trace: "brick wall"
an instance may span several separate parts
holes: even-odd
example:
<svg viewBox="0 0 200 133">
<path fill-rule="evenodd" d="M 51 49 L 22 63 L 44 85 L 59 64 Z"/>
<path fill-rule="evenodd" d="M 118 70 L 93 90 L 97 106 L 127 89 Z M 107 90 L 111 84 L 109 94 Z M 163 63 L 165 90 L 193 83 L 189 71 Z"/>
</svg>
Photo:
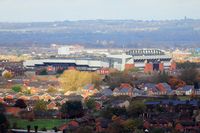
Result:
<svg viewBox="0 0 200 133">
<path fill-rule="evenodd" d="M 147 63 L 145 64 L 144 73 L 149 73 L 153 72 L 153 64 L 151 63 Z"/>
</svg>

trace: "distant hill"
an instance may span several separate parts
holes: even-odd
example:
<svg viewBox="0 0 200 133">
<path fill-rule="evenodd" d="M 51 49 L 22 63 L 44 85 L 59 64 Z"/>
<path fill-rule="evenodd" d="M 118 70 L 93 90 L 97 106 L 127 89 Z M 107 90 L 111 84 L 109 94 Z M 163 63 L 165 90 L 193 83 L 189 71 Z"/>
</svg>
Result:
<svg viewBox="0 0 200 133">
<path fill-rule="evenodd" d="M 47 46 L 53 43 L 60 44 L 81 44 L 87 47 L 103 48 L 107 47 L 111 48 L 116 47 L 132 47 L 136 48 L 143 47 L 158 47 L 162 48 L 173 47 L 200 47 L 200 20 L 185 19 L 183 20 L 159 21 L 146 21 L 124 20 L 96 20 L 74 21 L 52 22 L 46 22 L 24 23 L 0 23 L 0 46 L 27 46 L 27 47 L 32 45 L 41 46 Z"/>
</svg>

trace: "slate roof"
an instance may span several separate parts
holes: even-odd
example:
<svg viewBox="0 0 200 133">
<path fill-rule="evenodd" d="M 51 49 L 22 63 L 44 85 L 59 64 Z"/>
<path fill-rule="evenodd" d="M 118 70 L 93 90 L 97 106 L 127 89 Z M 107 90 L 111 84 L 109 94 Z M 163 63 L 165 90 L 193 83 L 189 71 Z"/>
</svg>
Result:
<svg viewBox="0 0 200 133">
<path fill-rule="evenodd" d="M 110 89 L 104 89 L 104 91 L 103 89 L 101 93 L 106 96 L 111 96 L 113 93 L 114 92 Z"/>
<path fill-rule="evenodd" d="M 186 85 L 186 86 L 178 88 L 177 91 L 189 91 L 193 89 L 195 87 L 191 85 Z"/>
</svg>

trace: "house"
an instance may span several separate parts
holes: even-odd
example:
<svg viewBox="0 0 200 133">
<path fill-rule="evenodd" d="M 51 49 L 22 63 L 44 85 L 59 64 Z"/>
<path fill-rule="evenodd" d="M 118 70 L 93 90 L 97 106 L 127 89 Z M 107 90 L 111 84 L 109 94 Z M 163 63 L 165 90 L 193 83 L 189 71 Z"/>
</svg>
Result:
<svg viewBox="0 0 200 133">
<path fill-rule="evenodd" d="M 122 83 L 120 86 L 120 87 L 114 89 L 113 91 L 113 95 L 116 96 L 125 95 L 129 96 L 133 96 L 133 89 L 131 85 L 126 83 Z"/>
<path fill-rule="evenodd" d="M 148 83 L 144 84 L 143 88 L 144 92 L 146 92 L 148 96 L 150 96 L 159 95 L 159 91 L 156 87 L 156 84 L 152 83 Z"/>
<path fill-rule="evenodd" d="M 144 94 L 143 91 L 140 90 L 136 88 L 135 88 L 132 90 L 133 96 L 140 96 Z"/>
<path fill-rule="evenodd" d="M 103 89 L 100 93 L 104 96 L 112 96 L 113 95 L 113 91 L 110 89 Z"/>
<path fill-rule="evenodd" d="M 55 102 L 52 102 L 47 105 L 47 109 L 52 110 L 50 109 L 54 109 L 57 110 L 58 108 Z"/>
<path fill-rule="evenodd" d="M 82 96 L 86 98 L 87 97 L 95 94 L 99 91 L 96 89 L 95 90 L 94 84 L 89 84 L 85 86 L 84 86 L 82 90 L 83 91 Z"/>
<path fill-rule="evenodd" d="M 114 100 L 116 101 L 112 101 L 111 106 L 113 107 L 117 107 L 124 108 L 122 107 L 128 108 L 130 104 L 131 103 L 127 100 Z"/>
<path fill-rule="evenodd" d="M 17 107 L 6 107 L 6 114 L 13 115 L 14 116 L 18 116 L 22 109 L 21 109 Z"/>
<path fill-rule="evenodd" d="M 0 103 L 3 103 L 4 101 L 4 99 L 0 97 Z"/>
<path fill-rule="evenodd" d="M 179 95 L 191 95 L 193 92 L 194 88 L 195 87 L 191 85 L 187 85 L 183 87 L 180 87 L 176 90 L 175 91 L 176 94 Z"/>
<path fill-rule="evenodd" d="M 162 95 L 170 94 L 172 91 L 172 90 L 169 84 L 165 83 L 160 83 L 156 85 L 156 87 L 159 91 L 159 94 Z"/>
</svg>

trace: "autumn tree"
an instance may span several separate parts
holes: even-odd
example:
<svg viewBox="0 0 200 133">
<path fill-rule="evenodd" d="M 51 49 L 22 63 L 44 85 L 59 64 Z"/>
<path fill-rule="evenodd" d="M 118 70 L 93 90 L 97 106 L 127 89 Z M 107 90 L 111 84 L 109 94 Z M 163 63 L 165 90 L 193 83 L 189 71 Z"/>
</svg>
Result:
<svg viewBox="0 0 200 133">
<path fill-rule="evenodd" d="M 168 80 L 169 85 L 173 88 L 171 89 L 176 89 L 180 87 L 182 87 L 186 85 L 186 83 L 180 79 L 176 77 L 170 77 L 169 82 Z"/>
<path fill-rule="evenodd" d="M 7 78 L 5 79 L 9 79 L 13 77 L 13 76 L 12 72 L 6 70 L 2 72 L 2 77 Z"/>
<path fill-rule="evenodd" d="M 50 85 L 47 91 L 49 93 L 56 93 L 57 91 L 57 89 L 55 87 L 51 86 Z"/>
<path fill-rule="evenodd" d="M 97 85 L 100 80 L 100 76 L 96 73 L 92 72 L 82 72 L 75 70 L 68 70 L 64 72 L 59 78 L 59 80 L 64 91 L 64 92 L 71 91 L 75 91 L 80 90 L 85 86 L 88 84 L 92 84 Z"/>
</svg>

